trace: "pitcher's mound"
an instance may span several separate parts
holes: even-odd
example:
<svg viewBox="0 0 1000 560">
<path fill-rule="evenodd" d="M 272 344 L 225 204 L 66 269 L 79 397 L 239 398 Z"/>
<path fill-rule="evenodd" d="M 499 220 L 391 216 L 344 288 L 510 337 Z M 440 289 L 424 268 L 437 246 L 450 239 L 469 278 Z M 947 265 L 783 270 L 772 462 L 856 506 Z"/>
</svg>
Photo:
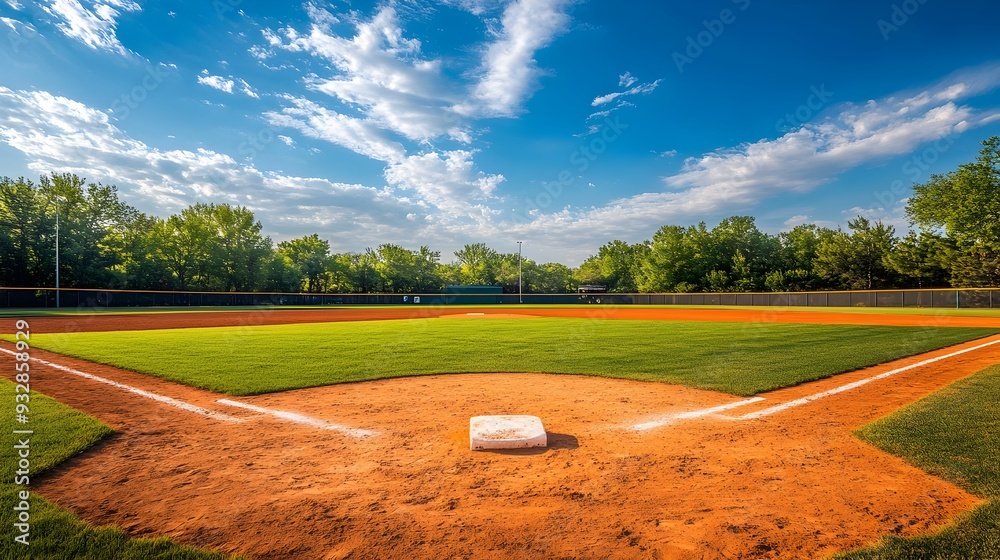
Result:
<svg viewBox="0 0 1000 560">
<path fill-rule="evenodd" d="M 497 416 L 475 416 L 470 419 L 470 450 L 512 449 L 546 447 L 547 443 L 547 435 L 540 419 L 536 416 L 520 415 L 501 415 Z"/>
</svg>

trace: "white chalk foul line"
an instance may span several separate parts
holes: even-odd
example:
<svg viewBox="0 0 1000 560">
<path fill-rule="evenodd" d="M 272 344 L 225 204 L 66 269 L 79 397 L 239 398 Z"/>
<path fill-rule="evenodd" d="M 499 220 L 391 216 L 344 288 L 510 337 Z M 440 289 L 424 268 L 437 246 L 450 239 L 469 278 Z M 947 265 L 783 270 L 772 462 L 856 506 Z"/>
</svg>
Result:
<svg viewBox="0 0 1000 560">
<path fill-rule="evenodd" d="M 638 431 L 646 431 L 666 425 L 670 424 L 677 420 L 698 418 L 715 414 L 746 405 L 766 400 L 762 397 L 753 397 L 753 398 L 726 404 L 710 408 L 692 411 L 670 415 L 657 420 L 642 423 L 632 426 L 632 429 Z"/>
<path fill-rule="evenodd" d="M 902 367 L 868 378 L 857 381 L 832 389 L 811 395 L 740 416 L 731 419 L 738 420 L 749 420 L 767 416 L 820 399 L 863 386 L 871 382 L 889 377 L 907 371 L 925 366 L 933 363 L 994 345 L 1000 344 L 1000 340 L 993 341 L 940 356 Z"/>
<path fill-rule="evenodd" d="M 147 391 L 104 378 L 47 361 L 33 356 L 31 360 L 50 367 L 94 381 L 112 386 L 144 397 L 170 406 L 217 420 L 229 422 L 241 422 L 245 419 L 211 411 L 180 400 Z M 2 352 L 12 355 L 17 353 L 0 347 Z"/>
<path fill-rule="evenodd" d="M 337 431 L 349 436 L 362 439 L 378 435 L 378 432 L 368 430 L 352 428 L 336 424 L 330 423 L 293 412 L 271 409 L 250 404 L 226 399 L 220 399 L 215 402 L 226 405 L 240 408 L 268 415 L 285 420 L 315 427 L 319 429 Z"/>
</svg>

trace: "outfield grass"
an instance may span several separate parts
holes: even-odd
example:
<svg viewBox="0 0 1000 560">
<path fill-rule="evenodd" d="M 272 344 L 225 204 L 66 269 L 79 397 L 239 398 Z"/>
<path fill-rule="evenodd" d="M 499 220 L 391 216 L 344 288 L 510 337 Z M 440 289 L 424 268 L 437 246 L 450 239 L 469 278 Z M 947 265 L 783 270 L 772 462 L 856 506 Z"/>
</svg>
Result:
<svg viewBox="0 0 1000 560">
<path fill-rule="evenodd" d="M 69 558 L 85 558 L 91 560 L 148 560 L 219 560 L 226 557 L 220 554 L 179 545 L 165 538 L 151 539 L 131 539 L 120 529 L 108 526 L 94 527 L 82 521 L 73 514 L 35 494 L 29 485 L 30 519 L 29 546 L 14 542 L 15 536 L 21 533 L 14 528 L 15 518 L 14 505 L 20 501 L 18 493 L 26 487 L 13 484 L 17 468 L 12 449 L 24 435 L 15 435 L 9 428 L 34 430 L 29 440 L 31 481 L 36 482 L 38 475 L 90 447 L 112 433 L 111 429 L 95 419 L 36 392 L 30 394 L 28 425 L 15 424 L 15 384 L 0 377 L 0 390 L 4 405 L 0 409 L 1 425 L 8 427 L 0 438 L 5 451 L 0 473 L 0 501 L 5 505 L 0 511 L 0 537 L 3 543 L 3 558 L 23 558 L 59 560 Z"/>
<path fill-rule="evenodd" d="M 856 433 L 859 437 L 887 451 L 901 456 L 917 467 L 941 477 L 991 501 L 960 517 L 953 523 L 936 534 L 913 538 L 887 537 L 873 547 L 836 556 L 840 560 L 940 560 L 991 559 L 1000 558 L 1000 430 L 1000 364 L 958 382 L 893 414 L 864 427 Z"/>
<path fill-rule="evenodd" d="M 535 319 L 428 319 L 283 325 L 33 335 L 33 346 L 233 395 L 247 395 L 331 384 L 411 375 L 475 372 L 535 372 L 580 374 L 680 384 L 744 396 L 805 382 L 990 335 L 998 329 L 878 327 L 868 326 L 589 320 L 585 319 L 539 318 Z"/>
</svg>

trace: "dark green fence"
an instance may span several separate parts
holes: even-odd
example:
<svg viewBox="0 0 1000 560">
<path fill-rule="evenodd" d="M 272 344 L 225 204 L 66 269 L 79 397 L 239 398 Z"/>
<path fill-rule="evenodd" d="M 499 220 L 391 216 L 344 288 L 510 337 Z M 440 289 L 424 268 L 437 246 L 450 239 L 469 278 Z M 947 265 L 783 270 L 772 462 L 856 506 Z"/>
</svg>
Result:
<svg viewBox="0 0 1000 560">
<path fill-rule="evenodd" d="M 795 307 L 883 307 L 1000 309 L 1000 289 L 935 289 L 931 290 L 895 290 L 782 293 L 596 294 L 523 294 L 523 304 L 697 305 Z M 60 307 L 79 309 L 127 308 L 132 307 L 318 306 L 327 305 L 444 305 L 483 304 L 516 305 L 519 301 L 519 294 L 442 293 L 438 294 L 318 294 L 145 291 L 59 289 Z M 55 289 L 0 288 L 0 308 L 56 308 Z"/>
</svg>

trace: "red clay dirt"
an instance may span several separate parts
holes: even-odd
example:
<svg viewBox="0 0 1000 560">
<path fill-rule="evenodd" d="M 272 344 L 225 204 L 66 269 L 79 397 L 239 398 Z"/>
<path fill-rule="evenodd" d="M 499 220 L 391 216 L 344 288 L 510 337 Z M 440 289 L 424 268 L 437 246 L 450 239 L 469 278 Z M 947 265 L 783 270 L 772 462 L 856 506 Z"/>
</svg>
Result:
<svg viewBox="0 0 1000 560">
<path fill-rule="evenodd" d="M 867 544 L 886 534 L 913 535 L 932 531 L 981 500 L 853 437 L 852 430 L 1000 360 L 999 344 L 884 379 L 758 420 L 734 421 L 712 416 L 677 422 L 642 433 L 629 428 L 638 422 L 741 400 L 727 395 L 669 385 L 576 376 L 532 374 L 471 374 L 406 378 L 292 391 L 235 400 L 380 433 L 361 440 L 215 403 L 220 395 L 105 366 L 35 350 L 33 356 L 248 420 L 238 424 L 219 422 L 36 363 L 31 387 L 102 420 L 120 433 L 40 479 L 35 490 L 92 523 L 119 525 L 135 536 L 167 535 L 185 543 L 265 558 L 814 558 Z M 529 414 L 541 417 L 549 434 L 549 449 L 500 452 L 469 451 L 468 418 L 488 414 Z M 763 395 L 766 400 L 725 413 L 734 416 L 824 390 L 954 350 L 982 344 L 983 340 Z M 0 353 L 0 369 L 13 372 L 13 357 Z"/>
<path fill-rule="evenodd" d="M 921 315 L 817 312 L 769 308 L 731 309 L 650 308 L 625 306 L 583 306 L 571 308 L 556 308 L 493 305 L 479 308 L 436 306 L 418 307 L 286 309 L 271 308 L 251 311 L 213 312 L 200 311 L 139 314 L 97 314 L 82 316 L 40 317 L 30 318 L 32 332 L 43 333 L 161 329 L 200 327 L 257 325 L 424 318 L 482 313 L 489 315 L 517 314 L 544 317 L 574 317 L 578 318 L 726 322 L 755 322 L 907 326 L 1000 327 L 1000 316 L 949 316 L 937 314 L 931 309 Z M 2 332 L 14 332 L 12 320 Z"/>
</svg>

